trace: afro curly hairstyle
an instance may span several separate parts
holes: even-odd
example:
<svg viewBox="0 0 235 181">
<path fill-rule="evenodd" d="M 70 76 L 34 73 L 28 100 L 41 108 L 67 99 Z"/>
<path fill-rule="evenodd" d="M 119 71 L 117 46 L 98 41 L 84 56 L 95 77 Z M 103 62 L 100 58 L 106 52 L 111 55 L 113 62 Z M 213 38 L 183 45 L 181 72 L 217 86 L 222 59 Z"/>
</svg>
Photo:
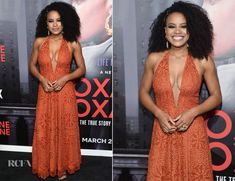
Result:
<svg viewBox="0 0 235 181">
<path fill-rule="evenodd" d="M 77 39 L 80 35 L 80 19 L 76 12 L 75 8 L 71 5 L 67 3 L 63 2 L 53 2 L 44 8 L 40 13 L 37 18 L 37 23 L 35 37 L 44 37 L 48 36 L 47 21 L 47 16 L 48 12 L 52 11 L 56 11 L 60 14 L 63 27 L 63 35 L 64 39 L 70 42 L 77 41 Z"/>
<path fill-rule="evenodd" d="M 164 29 L 166 25 L 166 20 L 168 16 L 172 13 L 177 12 L 182 13 L 186 19 L 187 25 L 187 30 L 189 34 L 189 39 L 187 43 L 189 44 L 188 50 L 191 55 L 195 58 L 201 59 L 206 58 L 206 60 L 213 50 L 213 27 L 207 15 L 207 13 L 204 9 L 197 5 L 187 2 L 178 1 L 174 3 L 168 8 L 166 10 L 159 14 L 150 27 L 151 33 L 149 40 L 148 49 L 148 53 L 155 52 L 161 52 L 167 50 L 166 43 L 165 33 Z"/>
</svg>

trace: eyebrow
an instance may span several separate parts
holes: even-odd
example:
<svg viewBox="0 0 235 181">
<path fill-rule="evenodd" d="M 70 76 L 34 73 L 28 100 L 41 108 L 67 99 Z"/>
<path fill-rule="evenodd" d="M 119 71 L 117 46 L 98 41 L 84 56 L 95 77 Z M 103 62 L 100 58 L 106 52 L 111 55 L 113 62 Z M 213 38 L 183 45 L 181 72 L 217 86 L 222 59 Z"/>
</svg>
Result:
<svg viewBox="0 0 235 181">
<path fill-rule="evenodd" d="M 184 23 L 179 23 L 182 24 L 187 24 L 187 22 L 182 22 Z M 176 24 L 171 22 L 170 22 L 167 24 Z"/>
<path fill-rule="evenodd" d="M 54 18 L 47 18 L 47 20 L 54 20 Z M 56 20 L 60 20 L 62 18 L 56 18 Z"/>
<path fill-rule="evenodd" d="M 168 23 L 165 25 L 177 25 L 174 23 Z M 185 23 L 181 23 L 180 25 L 187 25 L 186 21 Z"/>
</svg>

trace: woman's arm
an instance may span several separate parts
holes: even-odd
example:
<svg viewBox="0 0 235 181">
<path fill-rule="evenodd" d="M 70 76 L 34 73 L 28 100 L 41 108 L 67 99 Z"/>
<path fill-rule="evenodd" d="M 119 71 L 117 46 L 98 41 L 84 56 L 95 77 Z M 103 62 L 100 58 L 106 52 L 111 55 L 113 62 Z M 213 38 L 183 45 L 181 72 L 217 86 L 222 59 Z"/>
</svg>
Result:
<svg viewBox="0 0 235 181">
<path fill-rule="evenodd" d="M 38 70 L 36 64 L 37 66 L 38 56 L 38 52 L 41 45 L 44 40 L 43 38 L 38 38 L 34 41 L 33 45 L 31 57 L 29 63 L 29 69 L 33 76 L 37 78 L 40 82 L 42 84 L 43 88 L 46 92 L 50 92 L 53 91 L 52 83 L 44 77 L 42 76 Z"/>
<path fill-rule="evenodd" d="M 208 98 L 201 104 L 194 108 L 195 110 L 196 116 L 199 115 L 200 115 L 213 109 L 220 104 L 221 104 L 222 98 L 220 87 L 218 79 L 215 65 L 213 60 L 209 57 L 207 61 L 205 60 L 202 61 L 202 65 L 204 69 L 204 72 L 203 76 L 210 94 Z"/>
<path fill-rule="evenodd" d="M 38 38 L 34 40 L 33 46 L 31 56 L 29 64 L 29 69 L 33 76 L 37 78 L 40 82 L 41 81 L 43 77 L 39 72 L 36 66 L 37 65 L 38 53 L 39 48 L 41 43 L 41 40 Z"/>
<path fill-rule="evenodd" d="M 74 42 L 72 43 L 73 53 L 77 66 L 77 69 L 75 70 L 71 73 L 67 75 L 67 81 L 75 79 L 80 77 L 84 75 L 86 71 L 86 69 L 83 56 L 82 51 L 82 50 L 81 46 L 79 42 Z"/>
<path fill-rule="evenodd" d="M 177 128 L 181 131 L 185 131 L 191 124 L 196 116 L 200 115 L 211 110 L 220 104 L 222 99 L 221 92 L 217 75 L 215 65 L 213 61 L 209 56 L 207 60 L 202 60 L 201 63 L 201 67 L 203 70 L 203 76 L 210 94 L 208 98 L 202 103 L 195 107 L 182 113 L 175 119 Z M 185 126 L 185 129 L 182 128 Z"/>
<path fill-rule="evenodd" d="M 150 92 L 152 85 L 153 77 L 154 69 L 153 71 L 154 64 L 154 60 L 155 56 L 152 54 L 150 54 L 147 58 L 145 63 L 143 76 L 140 84 L 139 95 L 140 100 L 143 106 L 147 109 L 156 117 L 158 116 L 159 109 L 154 102 L 149 92 Z"/>
<path fill-rule="evenodd" d="M 166 113 L 161 110 L 154 102 L 152 98 L 149 93 L 151 89 L 152 85 L 154 70 L 154 68 L 156 64 L 156 54 L 153 53 L 149 55 L 145 63 L 145 65 L 143 77 L 140 85 L 139 96 L 140 100 L 144 107 L 151 111 L 156 118 L 158 118 L 160 125 L 164 132 L 170 132 L 175 130 L 176 129 L 174 125 L 175 124 L 172 118 Z"/>
</svg>

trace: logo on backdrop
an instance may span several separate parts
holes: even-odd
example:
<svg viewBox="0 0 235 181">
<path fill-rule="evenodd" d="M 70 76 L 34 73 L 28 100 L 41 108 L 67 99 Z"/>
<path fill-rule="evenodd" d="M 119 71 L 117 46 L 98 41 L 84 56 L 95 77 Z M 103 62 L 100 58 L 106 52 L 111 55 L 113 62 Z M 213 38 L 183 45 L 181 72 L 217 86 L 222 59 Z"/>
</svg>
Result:
<svg viewBox="0 0 235 181">
<path fill-rule="evenodd" d="M 10 136 L 11 135 L 10 122 L 8 121 L 0 121 L 0 137 L 2 135 L 6 136 Z"/>
<path fill-rule="evenodd" d="M 8 160 L 8 167 L 18 167 L 16 168 L 23 167 L 31 167 L 31 162 L 28 160 Z"/>
</svg>

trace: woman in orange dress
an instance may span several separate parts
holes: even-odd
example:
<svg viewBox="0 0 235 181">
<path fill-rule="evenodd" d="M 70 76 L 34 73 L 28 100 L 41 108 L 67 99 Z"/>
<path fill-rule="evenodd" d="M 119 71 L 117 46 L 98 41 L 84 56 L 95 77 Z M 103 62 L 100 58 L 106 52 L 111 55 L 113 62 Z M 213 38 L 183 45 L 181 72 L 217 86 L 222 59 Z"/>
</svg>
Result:
<svg viewBox="0 0 235 181">
<path fill-rule="evenodd" d="M 81 159 L 80 146 L 80 140 L 78 122 L 78 113 L 75 94 L 75 84 L 71 81 L 82 76 L 85 74 L 85 66 L 81 48 L 77 38 L 80 34 L 80 20 L 74 8 L 69 4 L 61 2 L 54 2 L 44 8 L 39 15 L 37 21 L 36 36 L 29 65 L 30 71 L 39 81 L 38 99 L 36 109 L 36 115 L 32 154 L 32 171 L 40 177 L 45 179 L 49 176 L 57 175 L 59 180 L 66 179 L 66 172 L 73 173 L 80 168 Z M 71 63 L 73 56 L 76 62 L 77 67 L 74 71 L 70 71 Z M 37 67 L 38 63 L 39 69 Z"/>
<path fill-rule="evenodd" d="M 213 48 L 212 42 L 213 38 L 213 29 L 205 11 L 199 6 L 189 3 L 178 1 L 161 13 L 153 23 L 149 43 L 149 54 L 145 63 L 145 68 L 140 88 L 140 99 L 142 103 L 155 117 L 153 129 L 151 146 L 149 156 L 147 181 L 213 181 L 211 157 L 205 123 L 202 114 L 218 106 L 221 102 L 221 94 L 215 66 L 211 56 Z M 204 80 L 208 88 L 210 95 L 203 103 L 199 103 L 199 94 L 201 85 Z M 155 96 L 155 101 L 153 101 L 149 93 L 152 86 Z"/>
</svg>

